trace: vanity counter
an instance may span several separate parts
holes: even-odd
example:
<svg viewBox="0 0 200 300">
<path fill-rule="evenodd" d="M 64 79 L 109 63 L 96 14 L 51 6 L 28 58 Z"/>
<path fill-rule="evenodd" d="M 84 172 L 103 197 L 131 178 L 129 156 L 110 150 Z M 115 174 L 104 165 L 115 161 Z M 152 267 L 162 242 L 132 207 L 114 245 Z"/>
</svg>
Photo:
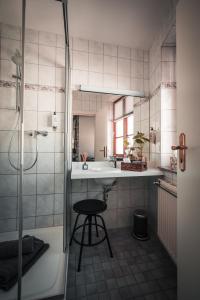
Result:
<svg viewBox="0 0 200 300">
<path fill-rule="evenodd" d="M 77 163 L 72 163 L 72 168 L 71 179 L 82 179 L 103 178 L 110 178 L 131 177 L 141 177 L 156 176 L 160 176 L 164 175 L 162 171 L 156 168 L 150 168 L 142 172 L 128 171 L 121 170 L 120 168 L 115 168 L 111 166 L 108 162 L 92 162 L 88 163 L 88 170 L 82 170 L 82 164 L 84 163 L 75 162 Z"/>
</svg>

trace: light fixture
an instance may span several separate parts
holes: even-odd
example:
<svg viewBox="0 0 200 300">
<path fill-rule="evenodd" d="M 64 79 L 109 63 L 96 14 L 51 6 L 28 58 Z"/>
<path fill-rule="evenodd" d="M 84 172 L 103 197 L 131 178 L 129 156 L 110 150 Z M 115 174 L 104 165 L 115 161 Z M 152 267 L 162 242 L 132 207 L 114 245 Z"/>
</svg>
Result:
<svg viewBox="0 0 200 300">
<path fill-rule="evenodd" d="M 80 86 L 79 90 L 85 92 L 101 93 L 106 94 L 120 95 L 125 96 L 141 97 L 141 98 L 145 97 L 144 92 L 137 91 L 131 90 L 126 90 L 114 89 L 98 87 L 93 87 L 84 85 L 80 85 Z"/>
</svg>

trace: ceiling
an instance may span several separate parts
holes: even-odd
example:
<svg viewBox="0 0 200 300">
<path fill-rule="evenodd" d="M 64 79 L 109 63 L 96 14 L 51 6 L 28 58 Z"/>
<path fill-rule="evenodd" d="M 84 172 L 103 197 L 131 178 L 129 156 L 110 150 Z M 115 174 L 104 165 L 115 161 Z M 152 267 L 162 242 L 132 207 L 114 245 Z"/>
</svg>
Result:
<svg viewBox="0 0 200 300">
<path fill-rule="evenodd" d="M 164 20 L 172 10 L 177 0 L 68 0 L 69 6 L 69 27 L 70 35 L 83 38 L 121 45 L 140 48 L 149 49 Z M 30 28 L 57 33 L 64 34 L 63 23 L 62 6 L 60 2 L 53 0 L 27 0 L 26 26 Z M 21 6 L 22 0 L 0 0 L 0 22 L 10 23 L 14 25 L 20 25 L 21 19 Z"/>
<path fill-rule="evenodd" d="M 154 38 L 159 31 L 163 21 L 173 9 L 176 1 L 170 0 L 69 0 L 69 17 L 70 33 L 74 36 L 116 44 L 139 48 L 149 49 L 152 44 Z"/>
</svg>

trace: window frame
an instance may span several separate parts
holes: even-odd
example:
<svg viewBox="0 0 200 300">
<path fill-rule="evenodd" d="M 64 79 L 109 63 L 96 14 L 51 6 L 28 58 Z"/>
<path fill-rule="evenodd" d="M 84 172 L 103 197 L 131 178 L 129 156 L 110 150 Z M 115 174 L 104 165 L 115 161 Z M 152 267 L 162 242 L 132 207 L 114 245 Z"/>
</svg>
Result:
<svg viewBox="0 0 200 300">
<path fill-rule="evenodd" d="M 125 113 L 125 105 L 126 97 L 122 96 L 124 97 L 121 97 L 117 100 L 113 102 L 113 150 L 114 156 L 120 157 L 124 157 L 125 151 L 124 141 L 129 137 L 134 136 L 134 130 L 133 133 L 128 135 L 128 116 L 129 118 L 132 114 L 134 118 L 134 114 L 133 109 L 131 112 L 127 113 Z M 115 119 L 115 104 L 119 101 L 123 101 L 123 109 L 122 116 L 118 118 Z M 120 120 L 123 119 L 123 136 L 121 136 L 117 137 L 116 134 L 116 122 Z M 116 151 L 116 142 L 118 138 L 122 138 L 123 137 L 123 154 L 117 154 Z"/>
</svg>

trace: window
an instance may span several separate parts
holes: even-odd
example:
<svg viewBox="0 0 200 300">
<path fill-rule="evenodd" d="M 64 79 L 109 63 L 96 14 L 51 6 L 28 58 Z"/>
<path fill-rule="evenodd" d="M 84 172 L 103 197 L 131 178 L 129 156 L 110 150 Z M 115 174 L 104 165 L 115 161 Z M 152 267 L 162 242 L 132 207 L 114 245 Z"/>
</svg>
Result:
<svg viewBox="0 0 200 300">
<path fill-rule="evenodd" d="M 114 148 L 114 155 L 121 156 L 125 155 L 124 154 L 125 149 L 124 144 L 126 138 L 130 145 L 132 145 L 133 141 L 134 126 L 133 105 L 133 97 L 123 97 L 122 99 L 118 100 L 113 104 L 114 118 L 113 124 L 114 130 L 114 142 L 113 140 Z"/>
</svg>

